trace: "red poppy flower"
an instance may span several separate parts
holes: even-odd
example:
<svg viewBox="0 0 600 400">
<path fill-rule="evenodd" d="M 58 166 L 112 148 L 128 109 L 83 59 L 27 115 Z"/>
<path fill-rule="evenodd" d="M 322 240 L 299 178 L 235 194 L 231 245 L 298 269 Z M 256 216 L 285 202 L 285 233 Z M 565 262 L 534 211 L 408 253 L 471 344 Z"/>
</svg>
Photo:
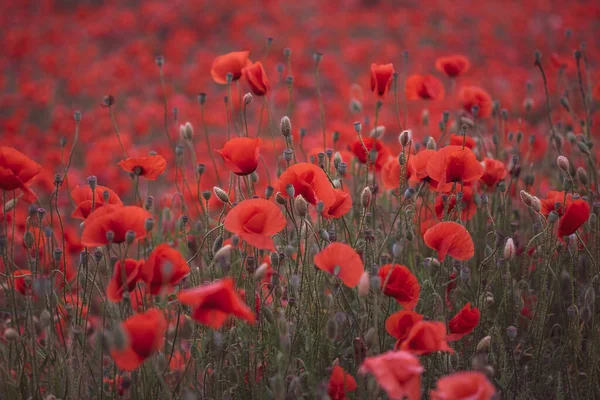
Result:
<svg viewBox="0 0 600 400">
<path fill-rule="evenodd" d="M 374 146 L 377 152 L 377 157 L 375 163 L 376 170 L 380 171 L 389 158 L 390 152 L 387 146 L 380 140 L 376 140 L 370 137 L 362 137 L 362 142 L 358 138 L 354 140 L 350 146 L 350 149 L 362 164 L 366 164 L 368 155 L 370 158 L 370 153 Z M 369 159 L 369 164 L 372 164 Z M 365 153 L 365 146 L 367 150 Z"/>
<path fill-rule="evenodd" d="M 253 93 L 258 96 L 262 96 L 266 95 L 270 88 L 267 76 L 265 70 L 260 62 L 256 62 L 246 67 L 242 70 L 242 74 L 249 84 Z"/>
<path fill-rule="evenodd" d="M 156 296 L 165 287 L 169 288 L 174 286 L 186 277 L 190 273 L 190 269 L 185 259 L 181 254 L 179 250 L 171 248 L 168 244 L 164 243 L 157 246 L 152 252 L 140 270 L 141 277 L 147 285 L 151 294 Z"/>
<path fill-rule="evenodd" d="M 350 194 L 345 192 L 340 189 L 333 189 L 335 197 L 335 202 L 327 209 L 323 209 L 322 216 L 325 218 L 339 218 L 349 212 L 352 208 L 352 198 Z"/>
<path fill-rule="evenodd" d="M 289 167 L 283 172 L 279 178 L 279 191 L 284 198 L 289 198 L 286 189 L 287 185 L 293 185 L 295 196 L 302 195 L 305 200 L 312 205 L 316 205 L 318 201 L 323 201 L 326 210 L 335 202 L 335 194 L 329 179 L 323 170 L 319 167 L 310 163 L 298 163 Z"/>
<path fill-rule="evenodd" d="M 438 223 L 427 230 L 424 235 L 424 241 L 427 246 L 437 251 L 439 260 L 443 261 L 447 255 L 458 260 L 466 260 L 474 256 L 474 243 L 468 231 L 461 225 L 455 222 L 448 221 Z"/>
<path fill-rule="evenodd" d="M 565 194 L 565 191 L 549 191 L 545 199 L 540 199 L 541 204 L 541 208 L 540 213 L 546 216 L 548 216 L 551 211 L 556 211 L 560 215 L 564 214 L 563 203 L 568 204 L 572 202 L 572 194 L 570 193 Z"/>
<path fill-rule="evenodd" d="M 429 180 L 431 179 L 428 174 L 427 169 L 427 165 L 430 159 L 437 154 L 437 150 L 431 150 L 427 149 L 422 151 L 421 151 L 414 155 L 411 155 L 409 163 L 409 167 L 411 170 L 411 176 L 413 179 L 418 181 Z M 433 186 L 437 186 L 436 181 Z"/>
<path fill-rule="evenodd" d="M 459 146 L 449 145 L 438 150 L 436 154 L 429 159 L 427 166 L 427 174 L 434 180 L 438 182 L 437 191 L 448 191 L 452 189 L 454 183 L 462 183 L 463 185 L 470 182 L 474 182 L 480 179 L 484 172 L 483 167 L 477 160 L 475 155 L 470 149 Z"/>
<path fill-rule="evenodd" d="M 24 295 L 28 294 L 31 290 L 32 276 L 33 276 L 31 270 L 21 269 L 16 271 L 12 274 L 13 280 L 14 290 Z"/>
<path fill-rule="evenodd" d="M 251 310 L 243 301 L 239 294 L 234 290 L 234 282 L 230 277 L 216 282 L 190 289 L 184 290 L 178 293 L 178 298 L 181 303 L 192 307 L 192 313 L 191 317 L 197 322 L 208 326 L 213 329 L 219 329 L 226 321 L 229 316 L 232 315 L 252 323 L 256 321 L 256 316 Z"/>
<path fill-rule="evenodd" d="M 430 400 L 491 400 L 494 396 L 496 392 L 494 386 L 491 384 L 483 373 L 475 371 L 462 371 L 441 378 L 437 381 L 435 389 L 430 392 Z"/>
<path fill-rule="evenodd" d="M 149 180 L 155 180 L 166 170 L 166 160 L 160 155 L 152 155 L 150 156 L 143 156 L 135 158 L 129 158 L 118 163 L 121 168 L 126 171 L 145 178 Z"/>
<path fill-rule="evenodd" d="M 466 135 L 460 135 L 452 134 L 451 133 L 449 145 L 463 146 L 468 147 L 470 149 L 474 149 L 476 145 L 476 144 L 475 140 L 471 137 Z"/>
<path fill-rule="evenodd" d="M 415 324 L 423 320 L 423 315 L 410 310 L 401 310 L 390 315 L 385 322 L 386 331 L 393 337 L 397 339 L 395 348 L 399 347 L 403 341 L 407 338 L 410 331 Z"/>
<path fill-rule="evenodd" d="M 132 206 L 106 205 L 90 213 L 84 224 L 84 228 L 81 237 L 81 241 L 82 245 L 90 247 L 101 246 L 111 243 L 119 244 L 125 242 L 127 232 L 131 231 L 135 234 L 135 238 L 144 237 L 146 233 L 145 224 L 146 220 L 152 217 L 151 213 L 140 207 Z M 107 235 L 112 236 L 112 241 L 109 241 Z"/>
<path fill-rule="evenodd" d="M 464 109 L 470 113 L 471 113 L 474 105 L 479 106 L 478 116 L 484 118 L 491 116 L 493 104 L 491 96 L 486 91 L 479 87 L 475 86 L 467 86 L 460 89 L 459 97 Z"/>
<path fill-rule="evenodd" d="M 241 176 L 248 175 L 255 171 L 258 165 L 260 147 L 262 142 L 261 138 L 238 137 L 237 138 L 233 138 L 226 142 L 223 149 L 216 151 L 223 159 L 227 168 L 234 173 Z"/>
<path fill-rule="evenodd" d="M 4 146 L 0 146 L 0 189 L 9 192 L 17 190 L 22 190 L 24 197 L 27 201 L 34 201 L 36 197 L 27 185 L 33 178 L 41 172 L 42 168 L 39 164 L 33 161 L 20 152 L 13 148 Z"/>
<path fill-rule="evenodd" d="M 401 350 L 410 352 L 416 355 L 422 355 L 440 351 L 454 353 L 453 349 L 447 344 L 446 328 L 444 323 L 436 321 L 421 321 L 414 325 L 405 341 L 402 344 L 400 348 Z"/>
<path fill-rule="evenodd" d="M 115 264 L 112 276 L 110 281 L 106 288 L 106 294 L 108 299 L 113 302 L 120 302 L 123 298 L 124 291 L 130 292 L 134 290 L 140 278 L 140 269 L 144 263 L 142 260 L 128 259 L 123 262 L 119 259 Z"/>
<path fill-rule="evenodd" d="M 400 185 L 402 169 L 398 157 L 394 157 L 385 163 L 381 170 L 381 175 L 384 186 L 387 189 L 397 189 Z M 409 164 L 412 159 L 412 155 L 408 163 L 405 164 L 404 171 L 405 175 L 403 178 L 405 183 L 411 180 L 413 171 L 413 168 Z"/>
<path fill-rule="evenodd" d="M 226 230 L 239 236 L 242 240 L 255 247 L 261 249 L 274 250 L 275 246 L 271 237 L 282 230 L 286 225 L 286 220 L 281 210 L 273 202 L 263 199 L 248 199 L 242 201 L 230 210 L 225 219 L 224 224 Z"/>
<path fill-rule="evenodd" d="M 98 185 L 95 189 L 93 195 L 90 186 L 76 186 L 71 192 L 71 196 L 75 204 L 77 205 L 75 210 L 72 215 L 73 218 L 85 220 L 92 211 L 92 204 L 95 210 L 103 206 L 104 204 L 123 205 L 122 201 L 117 194 L 107 187 Z M 105 194 L 105 193 L 108 193 L 108 198 L 105 204 Z"/>
<path fill-rule="evenodd" d="M 211 70 L 211 76 L 216 83 L 223 84 L 227 84 L 226 76 L 229 72 L 233 74 L 233 81 L 239 80 L 241 78 L 243 69 L 251 65 L 251 61 L 249 59 L 249 51 L 240 51 L 236 52 L 231 52 L 217 57 L 213 62 Z"/>
<path fill-rule="evenodd" d="M 453 341 L 461 339 L 464 336 L 472 332 L 478 324 L 480 319 L 480 310 L 475 307 L 471 307 L 471 303 L 467 303 L 449 322 L 449 330 L 450 332 L 447 337 L 448 341 Z"/>
<path fill-rule="evenodd" d="M 380 355 L 366 358 L 360 368 L 359 373 L 364 374 L 369 373 L 373 375 L 379 386 L 385 390 L 390 400 L 419 400 L 421 397 L 421 375 L 424 369 L 415 355 L 405 351 L 390 351 Z"/>
<path fill-rule="evenodd" d="M 167 323 L 162 311 L 155 309 L 151 309 L 143 313 L 132 316 L 121 324 L 121 328 L 125 336 L 126 342 L 122 349 L 116 348 L 111 351 L 112 357 L 118 367 L 124 370 L 131 371 L 137 368 L 160 348 L 167 328 Z"/>
<path fill-rule="evenodd" d="M 505 178 L 508 173 L 505 166 L 503 162 L 490 158 L 486 158 L 483 162 L 484 172 L 480 180 L 484 183 L 490 188 L 494 188 L 497 184 Z"/>
<path fill-rule="evenodd" d="M 333 369 L 329 382 L 328 387 L 328 395 L 331 400 L 347 400 L 346 394 L 353 392 L 357 389 L 357 385 L 355 379 L 351 375 L 344 371 L 344 369 L 337 364 Z"/>
<path fill-rule="evenodd" d="M 473 188 L 469 186 L 464 186 L 462 189 L 462 200 L 461 198 L 462 207 L 460 217 L 461 221 L 469 221 L 476 213 L 477 207 L 473 199 Z M 434 208 L 438 219 L 444 219 L 445 213 L 452 216 L 452 213 L 456 212 L 457 196 L 455 195 L 450 196 L 448 200 L 448 204 L 444 204 L 443 197 L 448 195 L 440 195 L 436 197 Z"/>
<path fill-rule="evenodd" d="M 416 276 L 412 274 L 406 266 L 397 264 L 386 264 L 379 268 L 378 275 L 381 280 L 381 284 L 385 295 L 392 297 L 406 309 L 410 310 L 414 308 L 419 300 L 420 290 L 420 285 Z"/>
<path fill-rule="evenodd" d="M 406 98 L 410 100 L 416 100 L 420 99 L 427 100 L 441 100 L 444 96 L 444 88 L 441 81 L 433 76 L 429 75 L 419 75 L 415 74 L 407 78 L 406 82 L 405 91 Z"/>
<path fill-rule="evenodd" d="M 338 242 L 333 242 L 326 247 L 314 256 L 314 264 L 320 269 L 336 276 L 347 286 L 351 288 L 357 286 L 364 271 L 364 264 L 358 253 L 350 246 L 346 244 Z"/>
<path fill-rule="evenodd" d="M 559 237 L 568 236 L 575 233 L 588 219 L 590 215 L 590 206 L 587 201 L 580 199 L 572 201 L 573 202 L 566 207 L 566 212 L 560 218 L 557 235 Z"/>
<path fill-rule="evenodd" d="M 436 60 L 436 69 L 441 72 L 452 78 L 456 77 L 468 71 L 470 67 L 470 63 L 468 58 L 464 56 L 460 55 L 449 55 L 451 56 L 441 57 Z"/>
<path fill-rule="evenodd" d="M 394 69 L 393 64 L 376 64 L 372 63 L 371 66 L 371 90 L 379 96 L 384 99 L 391 86 L 393 79 Z"/>
</svg>

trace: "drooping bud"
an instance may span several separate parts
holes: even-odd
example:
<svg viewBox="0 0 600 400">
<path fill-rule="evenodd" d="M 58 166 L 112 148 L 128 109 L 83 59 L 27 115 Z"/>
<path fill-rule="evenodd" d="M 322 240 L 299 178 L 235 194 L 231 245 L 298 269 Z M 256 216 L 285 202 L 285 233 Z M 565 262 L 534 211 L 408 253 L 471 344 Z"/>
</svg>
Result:
<svg viewBox="0 0 600 400">
<path fill-rule="evenodd" d="M 214 188 L 213 186 L 213 191 L 219 200 L 224 203 L 228 203 L 230 202 L 229 195 L 222 189 L 216 186 Z"/>
<path fill-rule="evenodd" d="M 508 238 L 505 244 L 503 255 L 505 260 L 510 260 L 514 257 L 515 253 L 515 247 L 514 242 L 512 238 Z"/>
<path fill-rule="evenodd" d="M 568 174 L 569 172 L 569 162 L 567 158 L 561 155 L 560 154 L 557 158 L 557 164 L 559 168 L 563 171 Z"/>
<path fill-rule="evenodd" d="M 429 137 L 428 141 L 427 142 L 426 148 L 429 150 L 436 150 L 437 145 L 435 139 L 434 141 L 433 137 Z"/>
<path fill-rule="evenodd" d="M 412 131 L 410 130 L 405 130 L 401 132 L 399 136 L 399 141 L 402 146 L 402 147 L 406 147 L 410 142 L 412 138 Z"/>
<path fill-rule="evenodd" d="M 253 97 L 251 93 L 246 93 L 243 98 L 244 105 L 247 105 L 251 103 L 253 99 Z"/>
<path fill-rule="evenodd" d="M 363 208 L 368 208 L 372 199 L 372 193 L 369 187 L 365 187 L 362 192 L 361 195 L 361 204 Z"/>
<path fill-rule="evenodd" d="M 581 167 L 579 167 L 576 171 L 576 176 L 578 180 L 583 186 L 587 187 L 589 183 L 587 171 Z"/>
<path fill-rule="evenodd" d="M 180 125 L 180 134 L 183 140 L 188 140 L 186 141 L 192 140 L 194 135 L 194 131 L 193 127 L 190 122 L 186 122 L 184 125 Z"/>
<path fill-rule="evenodd" d="M 294 200 L 294 206 L 298 215 L 302 218 L 303 218 L 307 215 L 308 209 L 308 204 L 302 195 L 298 195 Z"/>
</svg>

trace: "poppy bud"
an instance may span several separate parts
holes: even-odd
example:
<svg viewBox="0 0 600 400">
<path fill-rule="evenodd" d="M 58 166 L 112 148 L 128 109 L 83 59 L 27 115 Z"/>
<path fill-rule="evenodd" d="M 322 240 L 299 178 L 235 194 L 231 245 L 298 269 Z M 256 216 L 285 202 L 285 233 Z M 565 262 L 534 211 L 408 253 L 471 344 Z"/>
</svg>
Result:
<svg viewBox="0 0 600 400">
<path fill-rule="evenodd" d="M 347 164 L 343 162 L 340 162 L 337 167 L 337 170 L 340 175 L 340 176 L 344 176 L 346 172 L 347 168 Z"/>
<path fill-rule="evenodd" d="M 125 236 L 126 242 L 127 245 L 131 245 L 135 239 L 136 235 L 134 231 L 128 230 L 130 231 L 127 231 Z"/>
<path fill-rule="evenodd" d="M 491 336 L 487 336 L 480 340 L 480 341 L 476 347 L 476 352 L 487 352 L 490 346 L 491 340 Z"/>
<path fill-rule="evenodd" d="M 362 192 L 361 195 L 361 204 L 363 208 L 368 208 L 372 199 L 372 193 L 369 187 L 365 187 Z"/>
<path fill-rule="evenodd" d="M 588 177 L 586 170 L 581 167 L 579 167 L 576 171 L 576 176 L 578 180 L 583 186 L 587 187 L 589 182 Z"/>
<path fill-rule="evenodd" d="M 365 342 L 367 346 L 367 348 L 372 348 L 377 342 L 378 341 L 376 328 L 373 328 L 373 327 L 369 329 L 365 335 Z"/>
<path fill-rule="evenodd" d="M 427 141 L 426 148 L 429 150 L 436 150 L 437 144 L 436 146 L 436 141 L 432 138 L 434 137 L 429 137 L 429 139 Z"/>
<path fill-rule="evenodd" d="M 161 67 L 163 66 L 165 61 L 164 56 L 160 55 L 159 55 L 155 57 L 155 62 L 157 66 Z"/>
<path fill-rule="evenodd" d="M 192 140 L 194 135 L 194 131 L 193 127 L 190 122 L 186 122 L 184 125 L 180 125 L 180 136 L 185 140 Z"/>
<path fill-rule="evenodd" d="M 276 202 L 281 205 L 285 205 L 286 204 L 286 200 L 279 191 L 276 195 L 275 198 Z"/>
<path fill-rule="evenodd" d="M 265 319 L 269 324 L 274 325 L 275 321 L 275 318 L 272 311 L 269 307 L 265 306 L 262 306 L 261 309 L 263 315 Z"/>
<path fill-rule="evenodd" d="M 74 113 L 74 119 L 76 123 L 80 122 L 82 118 L 82 114 L 81 111 L 77 110 Z"/>
<path fill-rule="evenodd" d="M 372 130 L 371 131 L 369 135 L 370 137 L 375 139 L 379 139 L 384 136 L 385 132 L 385 126 L 378 126 Z"/>
<path fill-rule="evenodd" d="M 513 326 L 509 326 L 507 329 L 507 334 L 510 339 L 513 340 L 516 338 L 518 332 L 517 328 Z"/>
<path fill-rule="evenodd" d="M 30 231 L 26 231 L 24 235 L 24 244 L 27 249 L 31 249 L 33 246 L 35 242 L 35 238 L 33 233 Z"/>
<path fill-rule="evenodd" d="M 153 218 L 149 218 L 145 220 L 145 228 L 146 232 L 150 232 L 153 228 L 154 224 L 154 220 Z"/>
<path fill-rule="evenodd" d="M 360 297 L 367 297 L 369 293 L 370 284 L 370 280 L 368 272 L 364 272 L 361 277 L 358 286 L 358 293 Z"/>
<path fill-rule="evenodd" d="M 324 203 L 322 201 L 318 201 L 316 205 L 316 207 L 317 213 L 322 214 L 324 210 Z"/>
<path fill-rule="evenodd" d="M 512 238 L 508 238 L 505 244 L 503 255 L 506 260 L 510 260 L 514 257 L 515 253 L 515 247 L 514 242 Z"/>
<path fill-rule="evenodd" d="M 595 303 L 595 291 L 593 287 L 594 286 L 589 286 L 586 290 L 585 292 L 584 299 L 585 304 L 589 306 L 593 306 Z"/>
<path fill-rule="evenodd" d="M 362 129 L 362 124 L 359 122 L 354 122 L 354 128 L 356 132 L 360 134 L 360 133 Z"/>
<path fill-rule="evenodd" d="M 291 135 L 291 129 L 292 129 L 290 120 L 287 116 L 283 116 L 281 120 L 280 126 L 280 130 L 283 136 L 287 138 Z"/>
<path fill-rule="evenodd" d="M 308 204 L 302 195 L 298 195 L 294 200 L 294 206 L 298 215 L 302 218 L 303 218 L 307 215 L 308 209 Z"/>
<path fill-rule="evenodd" d="M 246 93 L 243 98 L 244 105 L 247 105 L 251 103 L 253 99 L 253 97 L 251 93 Z"/>
<path fill-rule="evenodd" d="M 355 99 L 352 99 L 350 104 L 350 108 L 351 112 L 355 113 L 359 113 L 362 112 L 362 104 L 359 100 Z"/>
<path fill-rule="evenodd" d="M 106 237 L 107 242 L 110 244 L 112 244 L 115 235 L 113 231 L 107 231 L 105 235 Z"/>
<path fill-rule="evenodd" d="M 214 193 L 220 201 L 224 203 L 228 203 L 230 202 L 229 195 L 222 189 L 216 186 L 212 188 Z"/>
<path fill-rule="evenodd" d="M 293 158 L 293 150 L 289 148 L 286 148 L 283 153 L 283 157 L 286 162 L 291 162 L 291 161 Z"/>
<path fill-rule="evenodd" d="M 233 73 L 229 72 L 228 73 L 227 72 L 225 76 L 226 80 L 226 84 L 227 82 L 228 84 L 232 82 L 234 77 Z"/>
<path fill-rule="evenodd" d="M 554 210 L 550 212 L 548 216 L 548 220 L 551 224 L 552 223 L 556 222 L 559 218 L 559 214 L 555 211 Z"/>
<path fill-rule="evenodd" d="M 10 341 L 14 341 L 18 339 L 19 338 L 19 334 L 18 333 L 15 329 L 11 328 L 7 328 L 4 332 L 4 336 L 6 340 Z"/>
<path fill-rule="evenodd" d="M 557 164 L 559 168 L 563 171 L 568 174 L 569 172 L 569 162 L 567 158 L 561 155 L 557 157 Z"/>
<path fill-rule="evenodd" d="M 588 145 L 582 141 L 579 141 L 577 144 L 578 147 L 580 151 L 584 154 L 589 155 L 590 153 L 590 151 Z"/>
<path fill-rule="evenodd" d="M 228 260 L 231 256 L 231 249 L 233 247 L 229 244 L 226 245 L 216 249 L 217 250 L 214 255 L 214 259 L 217 261 L 224 260 Z M 215 244 L 219 241 L 219 237 L 221 242 L 222 244 L 222 238 L 220 235 Z M 218 246 L 214 246 L 212 247 L 216 247 Z"/>
<path fill-rule="evenodd" d="M 334 163 L 334 168 L 336 168 L 337 169 L 339 164 L 343 161 L 341 154 L 338 152 L 336 152 L 333 157 Z"/>
<path fill-rule="evenodd" d="M 268 199 L 273 195 L 274 189 L 273 187 L 269 185 L 265 189 L 265 195 L 266 199 Z"/>
<path fill-rule="evenodd" d="M 399 136 L 399 141 L 402 146 L 402 147 L 406 147 L 410 142 L 412 137 L 412 131 L 410 130 L 405 130 L 401 132 Z"/>
</svg>

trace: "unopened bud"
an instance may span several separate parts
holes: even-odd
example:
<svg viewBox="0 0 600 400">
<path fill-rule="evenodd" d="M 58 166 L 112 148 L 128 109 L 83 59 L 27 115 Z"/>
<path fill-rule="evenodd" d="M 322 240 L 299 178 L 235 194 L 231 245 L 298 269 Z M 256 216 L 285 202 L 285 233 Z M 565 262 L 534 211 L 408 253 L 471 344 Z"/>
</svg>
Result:
<svg viewBox="0 0 600 400">
<path fill-rule="evenodd" d="M 247 105 L 251 103 L 253 99 L 253 97 L 251 93 L 246 93 L 243 98 L 244 105 Z"/>
<path fill-rule="evenodd" d="M 370 285 L 370 278 L 368 273 L 364 272 L 361 277 L 359 281 L 358 288 L 358 293 L 360 297 L 367 297 L 369 293 Z"/>
<path fill-rule="evenodd" d="M 487 336 L 482 339 L 481 339 L 476 348 L 476 352 L 487 352 L 490 346 L 491 340 L 491 336 Z"/>
<path fill-rule="evenodd" d="M 229 195 L 222 189 L 216 186 L 212 188 L 214 193 L 220 201 L 224 203 L 228 203 L 230 202 Z"/>
<path fill-rule="evenodd" d="M 406 147 L 410 142 L 412 137 L 412 131 L 410 130 L 405 130 L 401 132 L 399 136 L 399 141 L 402 146 L 402 147 Z"/>
<path fill-rule="evenodd" d="M 569 172 L 569 162 L 567 158 L 561 155 L 557 157 L 557 164 L 559 168 L 563 171 L 568 174 Z"/>
<path fill-rule="evenodd" d="M 426 147 L 429 150 L 436 150 L 437 145 L 435 140 L 431 137 L 430 137 L 427 142 Z"/>
<path fill-rule="evenodd" d="M 582 185 L 587 187 L 589 183 L 587 171 L 581 167 L 579 167 L 576 171 L 576 176 L 578 180 Z"/>
<path fill-rule="evenodd" d="M 505 260 L 510 260 L 514 257 L 515 253 L 515 247 L 514 242 L 512 238 L 508 238 L 505 244 L 503 255 Z"/>
<path fill-rule="evenodd" d="M 291 130 L 292 128 L 290 119 L 286 116 L 283 116 L 281 120 L 280 126 L 280 130 L 283 136 L 287 138 L 291 135 Z"/>
<path fill-rule="evenodd" d="M 372 199 L 372 193 L 369 187 L 365 187 L 362 192 L 361 195 L 361 204 L 363 208 L 368 208 Z"/>
<path fill-rule="evenodd" d="M 18 333 L 15 329 L 11 328 L 7 328 L 4 333 L 4 336 L 7 341 L 14 341 L 18 339 L 19 338 L 19 334 Z"/>
<path fill-rule="evenodd" d="M 183 140 L 192 140 L 194 135 L 194 131 L 193 127 L 190 122 L 186 122 L 184 125 L 180 125 L 180 134 Z"/>
<path fill-rule="evenodd" d="M 302 195 L 298 195 L 294 200 L 294 206 L 298 215 L 302 218 L 303 218 L 307 215 L 308 209 L 308 204 Z"/>
</svg>

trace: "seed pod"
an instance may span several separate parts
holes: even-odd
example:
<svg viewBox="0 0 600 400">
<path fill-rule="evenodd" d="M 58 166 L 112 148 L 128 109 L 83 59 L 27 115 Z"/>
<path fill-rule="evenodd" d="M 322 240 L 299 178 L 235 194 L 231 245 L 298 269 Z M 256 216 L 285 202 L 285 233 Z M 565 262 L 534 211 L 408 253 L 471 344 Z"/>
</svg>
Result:
<svg viewBox="0 0 600 400">
<path fill-rule="evenodd" d="M 287 116 L 283 116 L 281 120 L 280 125 L 280 130 L 283 136 L 287 138 L 291 135 L 291 130 L 292 128 L 290 119 Z"/>
<path fill-rule="evenodd" d="M 308 210 L 308 204 L 302 195 L 298 195 L 294 200 L 294 206 L 298 215 L 302 218 L 306 217 Z"/>
<path fill-rule="evenodd" d="M 481 339 L 476 348 L 476 351 L 479 352 L 487 352 L 490 346 L 491 340 L 491 336 L 487 336 L 482 339 Z"/>
<path fill-rule="evenodd" d="M 583 186 L 587 187 L 589 183 L 587 171 L 581 167 L 578 167 L 576 171 L 576 176 L 578 180 Z"/>
</svg>

